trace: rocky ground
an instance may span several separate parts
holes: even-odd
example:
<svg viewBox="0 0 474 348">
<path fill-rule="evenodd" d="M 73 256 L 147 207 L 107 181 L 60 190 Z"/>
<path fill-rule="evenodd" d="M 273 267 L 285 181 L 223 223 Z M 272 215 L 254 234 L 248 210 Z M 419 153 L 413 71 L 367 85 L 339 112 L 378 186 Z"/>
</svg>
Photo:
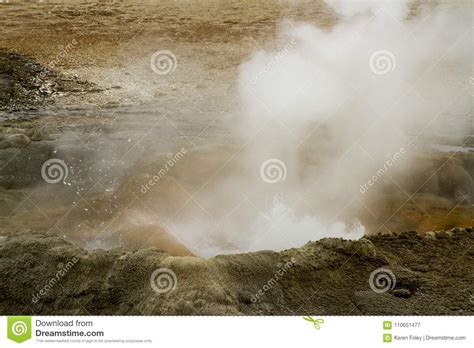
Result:
<svg viewBox="0 0 474 348">
<path fill-rule="evenodd" d="M 108 251 L 85 251 L 55 235 L 31 232 L 0 239 L 0 313 L 18 314 L 147 315 L 156 314 L 183 315 L 303 315 L 316 313 L 322 315 L 474 315 L 473 287 L 474 279 L 474 228 L 465 228 L 419 235 L 415 231 L 392 235 L 367 237 L 355 242 L 336 239 L 325 239 L 307 244 L 303 247 L 280 252 L 264 251 L 246 254 L 218 256 L 207 260 L 193 257 L 174 257 L 155 248 L 131 252 L 119 249 Z M 164 292 L 156 292 L 151 285 L 154 270 L 164 268 L 177 277 L 157 288 Z M 379 274 L 370 279 L 372 272 L 382 268 L 388 278 L 377 281 Z M 379 286 L 372 290 L 371 283 Z"/>
<path fill-rule="evenodd" d="M 81 82 L 76 78 L 63 76 L 59 76 L 56 71 L 50 69 L 39 63 L 33 58 L 19 54 L 4 48 L 0 48 L 0 111 L 19 112 L 26 110 L 34 110 L 47 105 L 53 103 L 55 97 L 69 93 L 98 91 L 93 85 L 87 82 Z"/>
</svg>

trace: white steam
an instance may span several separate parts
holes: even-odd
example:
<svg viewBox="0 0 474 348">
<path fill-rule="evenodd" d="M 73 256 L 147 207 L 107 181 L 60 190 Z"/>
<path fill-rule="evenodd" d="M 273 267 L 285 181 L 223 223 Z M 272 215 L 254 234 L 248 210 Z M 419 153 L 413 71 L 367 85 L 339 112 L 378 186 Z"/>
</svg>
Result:
<svg viewBox="0 0 474 348">
<path fill-rule="evenodd" d="M 302 245 L 308 241 L 328 237 L 359 238 L 366 232 L 357 218 L 360 211 L 366 209 L 365 202 L 382 188 L 381 180 L 388 180 L 398 172 L 409 170 L 419 141 L 435 134 L 446 117 L 469 115 L 471 98 L 467 90 L 471 73 L 471 14 L 464 7 L 445 4 L 423 6 L 402 1 L 353 1 L 327 0 L 340 18 L 332 28 L 320 28 L 308 23 L 284 21 L 276 45 L 253 53 L 241 66 L 238 87 L 242 107 L 240 123 L 236 131 L 242 147 L 228 166 L 233 168 L 232 174 L 213 177 L 211 185 L 194 197 L 203 209 L 187 209 L 169 230 L 197 254 L 201 255 L 269 249 L 278 250 Z M 262 165 L 272 159 L 278 166 L 277 179 L 262 177 Z M 195 213 L 203 210 L 218 217 L 209 224 L 209 218 Z M 375 184 L 366 186 L 367 195 L 361 193 L 360 187 L 372 179 Z M 454 134 L 460 139 L 470 130 L 462 129 Z"/>
</svg>

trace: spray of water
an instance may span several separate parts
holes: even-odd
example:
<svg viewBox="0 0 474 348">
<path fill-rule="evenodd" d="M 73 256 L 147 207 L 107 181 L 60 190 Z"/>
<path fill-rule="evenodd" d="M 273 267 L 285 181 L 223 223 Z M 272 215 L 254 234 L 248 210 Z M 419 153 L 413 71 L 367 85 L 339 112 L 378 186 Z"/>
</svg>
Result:
<svg viewBox="0 0 474 348">
<path fill-rule="evenodd" d="M 136 157 L 129 176 L 112 192 L 117 202 L 129 187 L 137 187 L 138 204 L 125 212 L 119 210 L 120 217 L 106 228 L 114 233 L 120 231 L 122 237 L 138 239 L 139 230 L 148 232 L 138 246 L 150 241 L 159 229 L 162 243 L 174 244 L 178 241 L 199 256 L 270 249 L 277 250 L 300 246 L 311 240 L 329 237 L 356 239 L 368 232 L 360 218 L 374 202 L 383 202 L 387 182 L 410 174 L 421 143 L 444 127 L 445 118 L 470 115 L 471 97 L 467 90 L 471 73 L 471 17 L 465 7 L 454 4 L 423 5 L 401 1 L 356 1 L 326 0 L 338 17 L 336 24 L 324 29 L 309 23 L 286 20 L 281 23 L 276 40 L 255 51 L 241 65 L 236 85 L 239 107 L 235 112 L 237 116 L 230 126 L 237 143 L 227 146 L 210 144 L 200 149 L 189 148 L 171 165 L 164 165 L 177 154 L 153 158 L 151 163 Z M 461 140 L 470 129 L 460 128 L 452 133 Z M 147 149 L 146 154 L 155 151 L 156 146 Z"/>
<path fill-rule="evenodd" d="M 463 115 L 469 112 L 469 96 L 463 88 L 468 80 L 471 65 L 469 49 L 470 15 L 458 7 L 447 4 L 423 6 L 401 1 L 335 1 L 327 1 L 341 19 L 331 28 L 319 28 L 307 23 L 288 21 L 282 23 L 278 42 L 270 48 L 254 52 L 241 66 L 238 87 L 241 103 L 240 124 L 236 132 L 244 145 L 231 165 L 235 168 L 230 176 L 215 178 L 214 184 L 197 198 L 212 212 L 227 212 L 233 209 L 232 215 L 216 223 L 214 233 L 208 234 L 209 225 L 192 214 L 183 220 L 175 230 L 199 254 L 270 249 L 278 250 L 301 245 L 308 241 L 326 237 L 359 238 L 366 232 L 356 217 L 367 199 L 359 187 L 369 181 L 365 191 L 381 192 L 382 176 L 410 170 L 418 141 L 436 131 L 445 116 L 455 111 Z M 460 139 L 466 134 L 461 130 L 457 135 Z M 243 202 L 238 208 L 234 207 L 236 202 Z M 246 194 L 242 200 L 238 192 Z M 212 209 L 218 203 L 221 209 Z"/>
</svg>

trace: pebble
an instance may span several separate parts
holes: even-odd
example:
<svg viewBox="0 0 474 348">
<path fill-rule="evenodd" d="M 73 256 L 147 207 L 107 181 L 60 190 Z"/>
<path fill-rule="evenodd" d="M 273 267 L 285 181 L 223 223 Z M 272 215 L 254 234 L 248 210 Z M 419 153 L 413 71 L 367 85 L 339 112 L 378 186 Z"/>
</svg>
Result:
<svg viewBox="0 0 474 348">
<path fill-rule="evenodd" d="M 16 148 L 21 148 L 29 144 L 30 140 L 26 135 L 22 134 L 14 134 L 6 137 L 2 142 L 3 143 L 7 143 L 2 146 L 0 144 L 0 148 L 11 147 Z"/>
<path fill-rule="evenodd" d="M 435 232 L 431 231 L 430 232 L 426 232 L 425 235 L 426 238 L 432 239 L 436 239 L 436 235 Z"/>
<path fill-rule="evenodd" d="M 31 130 L 26 134 L 31 140 L 32 141 L 40 141 L 44 139 L 45 137 L 44 132 L 40 129 L 33 129 L 35 130 Z"/>
<path fill-rule="evenodd" d="M 427 265 L 422 264 L 418 264 L 413 266 L 412 265 L 412 269 L 415 271 L 422 272 L 424 273 L 429 271 L 430 269 L 431 268 Z"/>
<path fill-rule="evenodd" d="M 396 289 L 394 290 L 393 291 L 393 295 L 397 297 L 406 298 L 408 298 L 412 296 L 412 293 L 407 289 Z"/>
</svg>

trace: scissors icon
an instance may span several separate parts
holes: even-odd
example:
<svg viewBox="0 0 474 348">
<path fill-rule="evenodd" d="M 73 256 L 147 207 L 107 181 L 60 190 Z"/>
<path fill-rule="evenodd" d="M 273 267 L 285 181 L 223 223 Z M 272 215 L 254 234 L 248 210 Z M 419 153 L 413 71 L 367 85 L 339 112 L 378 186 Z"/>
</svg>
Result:
<svg viewBox="0 0 474 348">
<path fill-rule="evenodd" d="M 313 323 L 315 329 L 319 330 L 321 327 L 321 325 L 319 325 L 324 323 L 324 320 L 322 319 L 314 319 L 310 316 L 305 316 L 307 317 L 303 317 L 304 320 L 309 321 Z"/>
</svg>

